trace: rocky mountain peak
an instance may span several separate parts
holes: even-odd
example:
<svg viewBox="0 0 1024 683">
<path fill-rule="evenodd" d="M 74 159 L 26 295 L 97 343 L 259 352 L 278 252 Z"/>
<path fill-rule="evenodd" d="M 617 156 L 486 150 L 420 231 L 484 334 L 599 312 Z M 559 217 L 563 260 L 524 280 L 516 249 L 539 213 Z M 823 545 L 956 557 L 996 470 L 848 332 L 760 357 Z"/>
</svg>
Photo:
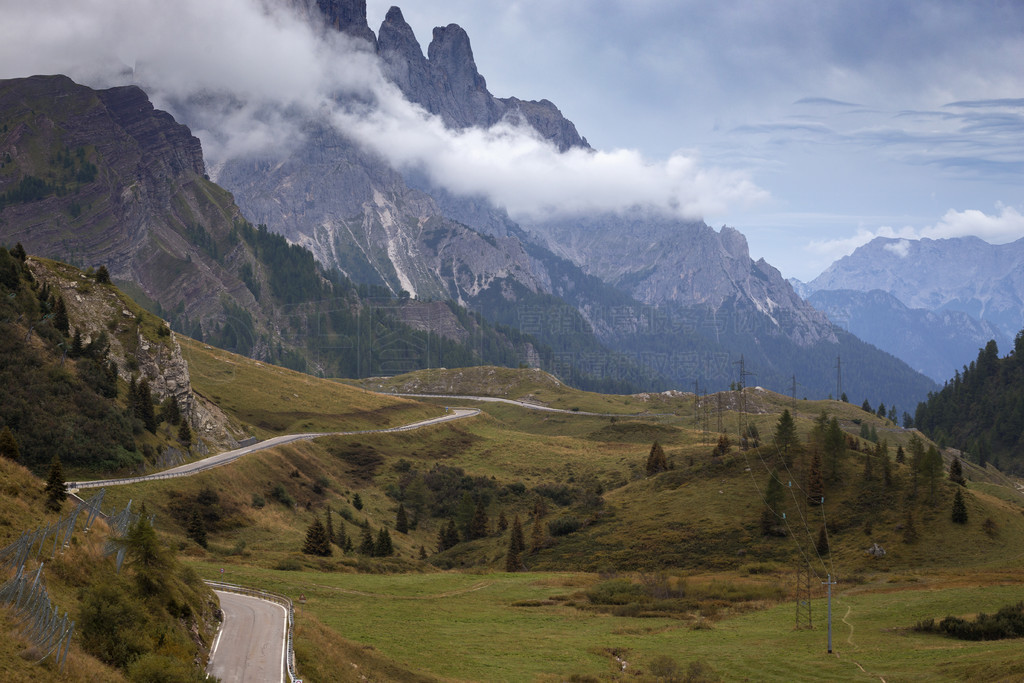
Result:
<svg viewBox="0 0 1024 683">
<path fill-rule="evenodd" d="M 377 43 L 376 38 L 368 25 L 367 16 L 366 0 L 316 0 L 317 6 L 325 18 L 327 25 L 343 33 L 366 40 L 376 47 Z"/>
</svg>

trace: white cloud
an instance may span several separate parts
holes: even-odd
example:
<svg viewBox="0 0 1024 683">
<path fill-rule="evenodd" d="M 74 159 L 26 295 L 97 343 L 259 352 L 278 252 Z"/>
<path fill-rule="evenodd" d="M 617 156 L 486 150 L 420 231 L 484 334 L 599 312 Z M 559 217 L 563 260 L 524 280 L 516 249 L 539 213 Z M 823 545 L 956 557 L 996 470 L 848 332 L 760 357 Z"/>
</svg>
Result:
<svg viewBox="0 0 1024 683">
<path fill-rule="evenodd" d="M 979 210 L 971 209 L 960 211 L 950 208 L 936 224 L 920 228 L 905 226 L 898 229 L 888 226 L 882 226 L 874 230 L 859 228 L 854 235 L 835 239 L 811 241 L 804 249 L 820 257 L 826 257 L 834 261 L 879 237 L 900 238 L 900 242 L 887 245 L 887 249 L 902 257 L 906 256 L 910 240 L 929 239 L 944 239 L 971 236 L 978 237 L 992 244 L 1002 244 L 1024 238 L 1024 216 L 1015 207 L 997 205 L 998 213 L 990 215 Z"/>
<path fill-rule="evenodd" d="M 909 240 L 904 239 L 897 242 L 885 244 L 884 249 L 899 256 L 900 258 L 904 258 L 908 255 L 911 244 Z"/>
<path fill-rule="evenodd" d="M 302 117 L 325 114 L 340 130 L 397 166 L 422 168 L 433 181 L 457 193 L 482 194 L 520 216 L 562 212 L 623 209 L 640 203 L 690 217 L 722 215 L 729 206 L 757 201 L 766 195 L 743 173 L 706 168 L 695 157 L 678 153 L 654 163 L 633 150 L 586 152 L 577 149 L 563 154 L 529 129 L 501 123 L 489 130 L 449 131 L 439 121 L 403 99 L 399 92 L 382 78 L 374 55 L 339 33 L 319 29 L 274 1 L 263 5 L 252 0 L 181 0 L 171 3 L 154 0 L 40 0 L 4 10 L 5 21 L 0 29 L 0 77 L 62 72 L 95 87 L 123 82 L 125 64 L 135 68 L 135 79 L 146 87 L 157 105 L 189 113 L 190 122 L 213 166 L 231 156 L 274 153 L 292 148 L 300 141 Z"/>
</svg>

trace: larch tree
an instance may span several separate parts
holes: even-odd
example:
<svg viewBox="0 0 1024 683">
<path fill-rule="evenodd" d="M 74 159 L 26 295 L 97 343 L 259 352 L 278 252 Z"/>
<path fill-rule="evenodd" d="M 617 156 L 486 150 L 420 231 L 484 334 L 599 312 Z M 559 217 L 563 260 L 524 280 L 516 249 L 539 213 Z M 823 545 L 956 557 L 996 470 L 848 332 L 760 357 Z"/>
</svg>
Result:
<svg viewBox="0 0 1024 683">
<path fill-rule="evenodd" d="M 45 504 L 46 508 L 54 512 L 60 511 L 67 496 L 67 491 L 60 459 L 58 456 L 54 456 L 51 465 L 44 490 L 47 496 Z"/>
<path fill-rule="evenodd" d="M 787 408 L 779 418 L 773 436 L 775 444 L 786 465 L 792 464 L 792 458 L 794 454 L 799 447 L 799 440 L 797 434 L 795 422 Z"/>
<path fill-rule="evenodd" d="M 396 523 L 395 527 L 397 532 L 404 534 L 408 533 L 409 525 L 407 516 L 404 504 L 400 503 L 396 516 Z"/>
<path fill-rule="evenodd" d="M 379 557 L 387 557 L 393 555 L 394 551 L 392 540 L 389 533 L 383 525 L 378 533 L 376 541 L 374 545 L 374 550 L 373 555 Z"/>
<path fill-rule="evenodd" d="M 332 555 L 332 550 L 325 526 L 317 515 L 307 530 L 306 536 L 302 551 L 307 554 L 326 557 Z"/>
<path fill-rule="evenodd" d="M 194 541 L 203 548 L 207 548 L 207 532 L 204 518 L 197 507 L 193 507 L 189 519 L 186 531 L 188 537 Z"/>
<path fill-rule="evenodd" d="M 962 489 L 958 487 L 956 490 L 952 506 L 951 518 L 954 523 L 961 524 L 966 524 L 968 521 L 968 514 L 962 493 Z"/>
<path fill-rule="evenodd" d="M 959 457 L 954 456 L 954 457 L 950 464 L 949 471 L 949 480 L 961 486 L 966 486 L 966 481 L 963 475 L 962 465 Z"/>
<path fill-rule="evenodd" d="M 515 572 L 519 571 L 523 568 L 522 559 L 522 553 L 524 549 L 524 541 L 522 529 L 519 517 L 516 515 L 513 522 L 506 558 L 506 571 L 511 572 Z"/>
<path fill-rule="evenodd" d="M 659 442 L 655 441 L 652 445 L 649 454 L 646 465 L 646 473 L 649 476 L 668 470 L 667 460 L 663 449 Z"/>
</svg>

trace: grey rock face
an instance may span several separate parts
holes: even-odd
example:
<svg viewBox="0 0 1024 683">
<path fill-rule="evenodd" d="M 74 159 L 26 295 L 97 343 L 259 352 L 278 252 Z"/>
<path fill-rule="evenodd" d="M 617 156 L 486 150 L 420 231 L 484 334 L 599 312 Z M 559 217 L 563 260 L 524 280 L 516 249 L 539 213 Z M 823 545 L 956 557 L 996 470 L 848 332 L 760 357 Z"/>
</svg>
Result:
<svg viewBox="0 0 1024 683">
<path fill-rule="evenodd" d="M 635 211 L 626 215 L 604 214 L 571 221 L 552 221 L 529 226 L 530 230 L 543 239 L 551 250 L 578 264 L 588 272 L 629 292 L 640 301 L 657 306 L 667 304 L 703 305 L 715 311 L 730 300 L 745 301 L 774 322 L 780 331 L 802 346 L 823 340 L 834 342 L 835 338 L 827 318 L 801 300 L 777 270 L 762 259 L 755 263 L 750 257 L 746 239 L 739 231 L 725 226 L 718 233 L 701 221 L 687 222 L 644 211 Z"/>
<path fill-rule="evenodd" d="M 1006 338 L 1012 339 L 1024 325 L 1024 239 L 1006 245 L 992 245 L 974 237 L 965 238 L 908 240 L 877 238 L 834 263 L 808 285 L 814 291 L 843 289 L 861 291 L 880 289 L 893 295 L 910 308 L 934 311 L 959 311 L 996 326 Z"/>
<path fill-rule="evenodd" d="M 588 142 L 578 134 L 574 125 L 549 100 L 525 101 L 513 97 L 505 99 L 495 98 L 488 90 L 486 81 L 477 69 L 469 37 L 458 24 L 434 28 L 426 59 L 412 30 L 397 7 L 391 7 L 379 29 L 378 50 L 385 73 L 401 90 L 408 100 L 421 105 L 429 112 L 442 117 L 446 125 L 455 129 L 475 126 L 487 128 L 506 118 L 516 123 L 527 123 L 563 151 L 572 147 L 589 148 Z"/>
</svg>

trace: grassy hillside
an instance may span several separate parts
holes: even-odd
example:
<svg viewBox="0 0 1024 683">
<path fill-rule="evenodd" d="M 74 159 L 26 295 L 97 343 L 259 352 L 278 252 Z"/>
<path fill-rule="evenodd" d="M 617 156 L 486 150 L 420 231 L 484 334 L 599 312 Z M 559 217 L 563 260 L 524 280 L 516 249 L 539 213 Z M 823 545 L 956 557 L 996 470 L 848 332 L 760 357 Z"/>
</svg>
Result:
<svg viewBox="0 0 1024 683">
<path fill-rule="evenodd" d="M 1020 673 L 1012 645 L 966 644 L 908 630 L 919 620 L 995 609 L 1012 601 L 1019 563 L 1024 531 L 1024 499 L 1000 473 L 965 465 L 968 524 L 953 524 L 949 513 L 956 486 L 945 477 L 946 460 L 934 488 L 920 472 L 915 496 L 909 450 L 914 433 L 847 403 L 796 401 L 752 388 L 711 397 L 695 410 L 692 396 L 601 397 L 602 416 L 539 412 L 500 403 L 473 403 L 484 411 L 479 417 L 414 432 L 336 437 L 265 451 L 196 477 L 138 485 L 110 492 L 116 500 L 141 497 L 158 508 L 199 572 L 308 598 L 299 611 L 299 668 L 310 680 L 346 680 L 345 664 L 459 680 L 563 680 L 570 675 L 613 678 L 618 656 L 636 673 L 707 668 L 727 680 L 746 677 L 791 681 L 824 666 L 832 680 L 851 680 L 863 675 L 854 664 L 823 656 L 823 595 L 819 581 L 829 574 L 839 579 L 835 604 L 837 649 L 872 673 L 901 680 L 979 679 L 983 660 L 989 662 L 994 679 Z M 332 524 L 357 543 L 363 526 L 390 531 L 395 555 L 378 559 L 334 546 L 330 558 L 302 553 L 306 530 L 331 507 Z M 813 431 L 822 411 L 836 417 L 848 448 L 825 481 L 825 505 L 808 505 L 802 492 L 816 444 Z M 551 404 L 590 406 L 589 395 L 546 382 L 533 371 L 453 370 L 463 378 L 482 372 L 485 392 L 517 398 L 551 392 Z M 438 552 L 439 533 L 450 518 L 460 524 L 467 500 L 485 503 L 489 534 Z M 788 514 L 784 535 L 764 535 L 759 527 L 770 470 L 781 469 L 788 485 L 779 508 Z M 793 632 L 794 571 L 800 563 L 811 565 L 816 631 Z M 504 573 L 510 531 L 498 532 L 497 517 L 520 518 L 526 540 L 525 573 Z M 771 438 L 783 409 L 792 410 L 801 447 L 786 467 Z M 205 549 L 186 539 L 188 514 L 196 506 L 203 512 L 210 537 Z M 672 469 L 648 477 L 645 464 L 653 439 L 660 441 Z M 303 375 L 278 374 L 273 396 L 302 395 Z M 403 534 L 395 529 L 397 505 L 421 509 L 416 527 Z M 888 443 L 889 483 L 874 443 L 858 436 L 872 431 Z M 760 448 L 739 449 L 736 435 L 741 423 L 759 435 Z M 761 662 L 742 643 L 781 653 L 777 661 Z M 734 444 L 714 454 L 719 418 Z M 472 389 L 471 380 L 431 384 L 459 392 Z M 826 524 L 829 550 L 815 548 L 822 523 Z M 543 509 L 540 538 L 532 539 L 538 505 Z M 866 553 L 875 542 L 887 551 L 883 558 Z M 895 463 L 897 445 L 907 451 L 907 463 Z M 947 655 L 940 664 L 928 658 L 937 648 Z M 400 378 L 389 387 L 404 389 L 412 379 Z M 874 475 L 865 481 L 865 463 L 871 459 Z M 905 634 L 894 647 L 888 632 Z M 910 516 L 917 537 L 905 531 Z M 897 598 L 905 608 L 886 609 Z M 264 376 L 254 363 L 245 371 Z"/>
</svg>

